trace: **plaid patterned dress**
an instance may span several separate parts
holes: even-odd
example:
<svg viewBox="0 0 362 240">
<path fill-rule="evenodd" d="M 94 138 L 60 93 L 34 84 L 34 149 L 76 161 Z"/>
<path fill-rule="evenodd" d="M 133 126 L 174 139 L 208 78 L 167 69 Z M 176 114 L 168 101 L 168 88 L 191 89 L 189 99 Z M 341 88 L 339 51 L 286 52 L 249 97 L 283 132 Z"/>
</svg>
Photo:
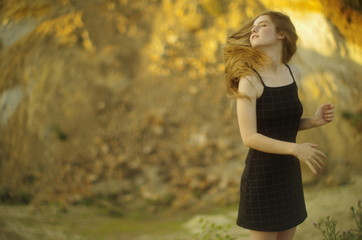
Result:
<svg viewBox="0 0 362 240">
<path fill-rule="evenodd" d="M 246 159 L 244 172 L 241 178 L 240 193 L 240 201 L 237 222 L 238 225 L 247 229 L 258 231 L 266 231 L 273 232 L 286 230 L 296 226 L 303 222 L 307 216 L 304 199 L 301 173 L 299 160 L 291 155 L 286 155 L 272 154 L 250 149 Z M 293 83 L 285 86 L 277 87 L 269 87 L 264 84 L 264 90 L 262 96 L 258 98 L 256 107 L 257 113 L 257 131 L 261 134 L 276 139 L 291 142 L 295 142 L 303 109 L 298 96 L 297 87 L 293 74 L 288 66 L 291 75 L 293 79 Z"/>
</svg>

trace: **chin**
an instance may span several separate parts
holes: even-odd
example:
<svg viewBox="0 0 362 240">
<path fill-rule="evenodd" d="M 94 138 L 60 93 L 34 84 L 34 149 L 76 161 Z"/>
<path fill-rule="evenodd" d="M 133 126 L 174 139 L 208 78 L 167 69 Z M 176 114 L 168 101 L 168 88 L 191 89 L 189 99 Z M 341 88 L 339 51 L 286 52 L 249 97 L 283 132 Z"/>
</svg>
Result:
<svg viewBox="0 0 362 240">
<path fill-rule="evenodd" d="M 262 46 L 259 44 L 251 44 L 252 47 L 256 49 L 257 48 Z"/>
<path fill-rule="evenodd" d="M 251 41 L 251 46 L 254 48 L 259 47 L 263 44 L 261 44 L 256 41 L 252 42 Z"/>
</svg>

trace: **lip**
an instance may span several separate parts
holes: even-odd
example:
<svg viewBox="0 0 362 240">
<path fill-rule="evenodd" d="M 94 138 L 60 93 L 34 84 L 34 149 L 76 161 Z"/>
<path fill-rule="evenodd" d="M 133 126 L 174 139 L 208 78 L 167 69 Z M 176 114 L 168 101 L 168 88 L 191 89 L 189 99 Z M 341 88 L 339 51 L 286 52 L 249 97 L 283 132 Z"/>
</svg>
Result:
<svg viewBox="0 0 362 240">
<path fill-rule="evenodd" d="M 256 34 L 252 34 L 251 37 L 251 39 L 254 39 L 260 37 Z"/>
</svg>

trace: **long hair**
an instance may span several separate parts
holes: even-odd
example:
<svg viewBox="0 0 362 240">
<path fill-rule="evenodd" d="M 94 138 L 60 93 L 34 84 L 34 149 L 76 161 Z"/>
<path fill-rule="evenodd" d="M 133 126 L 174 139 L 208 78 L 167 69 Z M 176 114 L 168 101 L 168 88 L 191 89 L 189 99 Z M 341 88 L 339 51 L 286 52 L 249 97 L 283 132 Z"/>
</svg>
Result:
<svg viewBox="0 0 362 240">
<path fill-rule="evenodd" d="M 296 33 L 296 30 L 289 17 L 283 13 L 271 11 L 268 11 L 256 17 L 236 32 L 227 38 L 226 44 L 223 49 L 224 53 L 226 85 L 228 95 L 235 98 L 246 97 L 238 91 L 238 87 L 240 79 L 247 76 L 255 75 L 254 68 L 257 69 L 266 65 L 269 59 L 267 56 L 253 48 L 252 47 L 250 41 L 251 32 L 254 21 L 259 17 L 265 15 L 270 17 L 276 28 L 276 33 L 283 33 L 285 37 L 283 40 L 282 61 L 284 64 L 288 63 L 297 50 L 296 44 L 298 37 Z"/>
</svg>

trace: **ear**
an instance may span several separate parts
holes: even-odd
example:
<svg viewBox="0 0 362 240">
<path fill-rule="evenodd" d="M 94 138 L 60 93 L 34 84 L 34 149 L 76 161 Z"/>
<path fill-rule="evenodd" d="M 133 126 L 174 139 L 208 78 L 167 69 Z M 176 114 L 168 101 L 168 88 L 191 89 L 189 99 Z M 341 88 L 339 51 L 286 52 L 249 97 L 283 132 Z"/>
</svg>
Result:
<svg viewBox="0 0 362 240">
<path fill-rule="evenodd" d="M 281 40 L 285 38 L 285 34 L 283 33 L 278 33 L 277 37 L 280 41 Z"/>
</svg>

